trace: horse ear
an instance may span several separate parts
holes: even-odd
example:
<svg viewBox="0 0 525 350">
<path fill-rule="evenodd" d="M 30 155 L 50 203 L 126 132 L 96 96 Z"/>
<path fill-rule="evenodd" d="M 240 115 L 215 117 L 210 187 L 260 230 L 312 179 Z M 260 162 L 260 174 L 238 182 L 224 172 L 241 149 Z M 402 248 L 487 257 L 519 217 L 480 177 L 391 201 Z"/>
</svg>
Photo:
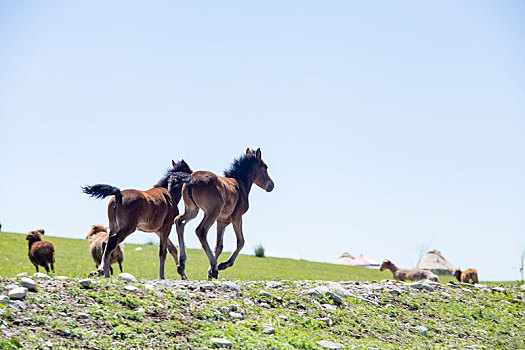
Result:
<svg viewBox="0 0 525 350">
<path fill-rule="evenodd" d="M 174 160 L 172 158 L 172 167 L 175 167 L 176 164 Z"/>
<path fill-rule="evenodd" d="M 260 148 L 258 148 L 255 153 L 256 157 L 256 158 L 261 159 L 261 155 L 262 156 Z"/>
<path fill-rule="evenodd" d="M 246 153 L 246 156 L 248 156 L 252 154 L 250 148 L 247 148 L 246 151 L 245 155 Z"/>
<path fill-rule="evenodd" d="M 183 160 L 185 159 L 181 159 L 181 164 L 186 166 L 189 167 L 189 165 Z"/>
<path fill-rule="evenodd" d="M 40 229 L 36 231 L 40 232 L 42 234 L 43 236 L 45 232 L 44 229 Z"/>
</svg>

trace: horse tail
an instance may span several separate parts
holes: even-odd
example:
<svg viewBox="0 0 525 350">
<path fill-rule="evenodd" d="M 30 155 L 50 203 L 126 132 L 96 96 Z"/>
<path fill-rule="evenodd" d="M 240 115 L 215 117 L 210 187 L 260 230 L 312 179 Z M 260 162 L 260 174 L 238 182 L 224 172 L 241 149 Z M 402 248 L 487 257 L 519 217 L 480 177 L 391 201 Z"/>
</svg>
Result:
<svg viewBox="0 0 525 350">
<path fill-rule="evenodd" d="M 97 184 L 92 186 L 82 186 L 82 192 L 94 198 L 101 199 L 111 195 L 115 195 L 116 203 L 121 202 L 122 196 L 121 190 L 119 188 L 109 185 L 101 184 Z"/>
<path fill-rule="evenodd" d="M 177 191 L 174 193 L 181 193 L 183 185 L 187 183 L 188 193 L 192 201 L 194 201 L 192 193 L 192 188 L 195 181 L 192 175 L 184 172 L 176 172 L 171 174 L 169 179 L 168 186 L 168 192 L 172 193 L 173 191 Z"/>
</svg>

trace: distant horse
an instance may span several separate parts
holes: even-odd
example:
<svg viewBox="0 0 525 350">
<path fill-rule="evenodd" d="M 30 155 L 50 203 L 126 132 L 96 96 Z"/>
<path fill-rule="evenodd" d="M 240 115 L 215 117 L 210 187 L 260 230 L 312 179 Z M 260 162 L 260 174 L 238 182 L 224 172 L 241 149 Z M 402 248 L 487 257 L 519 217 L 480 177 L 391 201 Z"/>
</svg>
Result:
<svg viewBox="0 0 525 350">
<path fill-rule="evenodd" d="M 208 272 L 208 278 L 218 278 L 218 272 L 232 266 L 237 256 L 244 245 L 244 240 L 242 228 L 242 215 L 249 209 L 248 196 L 253 183 L 270 193 L 274 189 L 274 184 L 267 171 L 268 167 L 261 157 L 261 149 L 254 151 L 247 149 L 245 154 L 235 160 L 230 168 L 224 172 L 224 178 L 208 171 L 199 171 L 192 173 L 190 177 L 180 177 L 176 183 L 184 183 L 182 194 L 185 205 L 185 212 L 175 218 L 175 222 L 179 242 L 180 256 L 178 270 L 179 274 L 184 275 L 186 256 L 184 242 L 184 230 L 185 224 L 196 217 L 201 208 L 204 212 L 204 217 L 196 229 L 196 233 L 207 256 L 210 264 Z M 232 222 L 237 240 L 237 247 L 226 262 L 217 265 L 217 260 L 223 249 L 223 238 L 225 229 Z M 217 221 L 217 238 L 214 254 L 207 243 L 207 234 L 209 229 Z"/>
<path fill-rule="evenodd" d="M 160 238 L 159 253 L 160 266 L 159 271 L 159 278 L 164 280 L 164 268 L 167 248 L 178 266 L 177 250 L 174 244 L 168 239 L 175 217 L 180 213 L 177 206 L 181 198 L 181 191 L 182 183 L 178 185 L 171 185 L 180 178 L 188 177 L 192 170 L 185 161 L 176 162 L 172 161 L 173 168 L 167 171 L 166 175 L 152 188 L 146 191 L 142 191 L 133 189 L 121 190 L 113 186 L 100 184 L 82 187 L 83 192 L 95 198 L 104 198 L 114 194 L 108 205 L 108 214 L 110 233 L 103 256 L 101 265 L 97 270 L 92 272 L 91 275 L 103 275 L 108 278 L 110 274 L 110 256 L 116 246 L 137 229 L 146 232 L 155 232 Z M 188 278 L 185 274 L 179 272 L 182 279 Z"/>
</svg>

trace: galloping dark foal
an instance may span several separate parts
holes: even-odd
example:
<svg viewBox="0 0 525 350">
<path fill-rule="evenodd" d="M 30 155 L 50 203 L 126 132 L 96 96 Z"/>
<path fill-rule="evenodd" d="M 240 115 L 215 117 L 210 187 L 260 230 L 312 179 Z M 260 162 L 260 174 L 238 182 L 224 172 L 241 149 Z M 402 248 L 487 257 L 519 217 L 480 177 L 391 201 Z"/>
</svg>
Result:
<svg viewBox="0 0 525 350">
<path fill-rule="evenodd" d="M 110 265 L 109 260 L 112 252 L 118 244 L 137 229 L 146 232 L 156 232 L 160 239 L 159 252 L 160 267 L 159 272 L 159 278 L 164 280 L 164 268 L 167 248 L 178 266 L 177 250 L 174 244 L 168 239 L 175 217 L 180 213 L 177 206 L 181 198 L 181 184 L 172 184 L 180 178 L 189 177 L 192 171 L 185 161 L 176 162 L 172 161 L 173 168 L 169 170 L 163 178 L 152 188 L 146 191 L 142 191 L 133 189 L 121 190 L 113 186 L 100 184 L 83 187 L 83 192 L 95 198 L 104 198 L 114 194 L 108 205 L 108 213 L 110 233 L 103 256 L 101 266 L 90 275 L 102 274 L 106 277 L 110 276 Z M 186 279 L 187 275 L 179 272 L 182 279 Z"/>
<path fill-rule="evenodd" d="M 274 183 L 268 174 L 268 167 L 261 157 L 261 150 L 253 151 L 247 149 L 245 154 L 235 160 L 230 169 L 224 172 L 224 178 L 207 171 L 199 171 L 192 173 L 190 177 L 179 178 L 177 183 L 185 183 L 182 189 L 182 194 L 185 205 L 185 213 L 176 217 L 175 222 L 179 242 L 180 256 L 178 270 L 179 274 L 184 275 L 186 257 L 184 245 L 184 230 L 185 224 L 196 217 L 201 208 L 204 212 L 204 218 L 196 229 L 196 233 L 209 260 L 210 266 L 208 273 L 208 278 L 218 278 L 218 271 L 232 266 L 244 243 L 242 227 L 242 216 L 249 208 L 248 196 L 253 183 L 269 192 L 273 191 Z M 217 260 L 223 249 L 223 237 L 225 229 L 232 222 L 237 240 L 237 247 L 228 260 L 217 266 Z M 209 228 L 217 221 L 217 239 L 214 255 L 207 242 L 207 235 Z"/>
</svg>

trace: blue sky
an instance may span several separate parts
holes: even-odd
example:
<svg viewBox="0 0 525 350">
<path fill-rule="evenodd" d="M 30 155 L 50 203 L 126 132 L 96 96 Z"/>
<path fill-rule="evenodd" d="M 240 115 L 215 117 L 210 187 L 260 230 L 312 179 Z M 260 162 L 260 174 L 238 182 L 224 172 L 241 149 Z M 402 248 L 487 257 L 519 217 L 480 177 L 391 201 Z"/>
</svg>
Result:
<svg viewBox="0 0 525 350">
<path fill-rule="evenodd" d="M 253 246 L 262 243 L 269 255 L 332 262 L 346 250 L 355 255 L 363 253 L 376 260 L 388 258 L 402 266 L 415 266 L 422 245 L 440 250 L 453 264 L 461 268 L 475 267 L 483 280 L 517 280 L 520 253 L 525 249 L 525 10 L 524 2 L 471 1 L 446 3 L 342 1 L 226 2 L 67 2 L 0 2 L 0 220 L 5 231 L 23 232 L 44 227 L 49 235 L 84 238 L 92 224 L 107 224 L 106 201 L 97 201 L 80 193 L 81 184 L 107 183 L 124 188 L 147 189 L 157 182 L 173 160 L 184 158 L 194 169 L 221 172 L 248 147 L 261 148 L 276 186 L 271 194 L 254 187 L 251 193 L 251 207 L 244 219 L 246 244 L 242 253 L 253 254 Z M 201 247 L 193 232 L 201 216 L 186 227 L 187 246 Z M 225 250 L 234 250 L 235 242 L 231 226 L 226 233 Z M 154 236 L 136 232 L 129 241 L 148 241 Z M 208 238 L 214 243 L 214 226 Z"/>
</svg>

